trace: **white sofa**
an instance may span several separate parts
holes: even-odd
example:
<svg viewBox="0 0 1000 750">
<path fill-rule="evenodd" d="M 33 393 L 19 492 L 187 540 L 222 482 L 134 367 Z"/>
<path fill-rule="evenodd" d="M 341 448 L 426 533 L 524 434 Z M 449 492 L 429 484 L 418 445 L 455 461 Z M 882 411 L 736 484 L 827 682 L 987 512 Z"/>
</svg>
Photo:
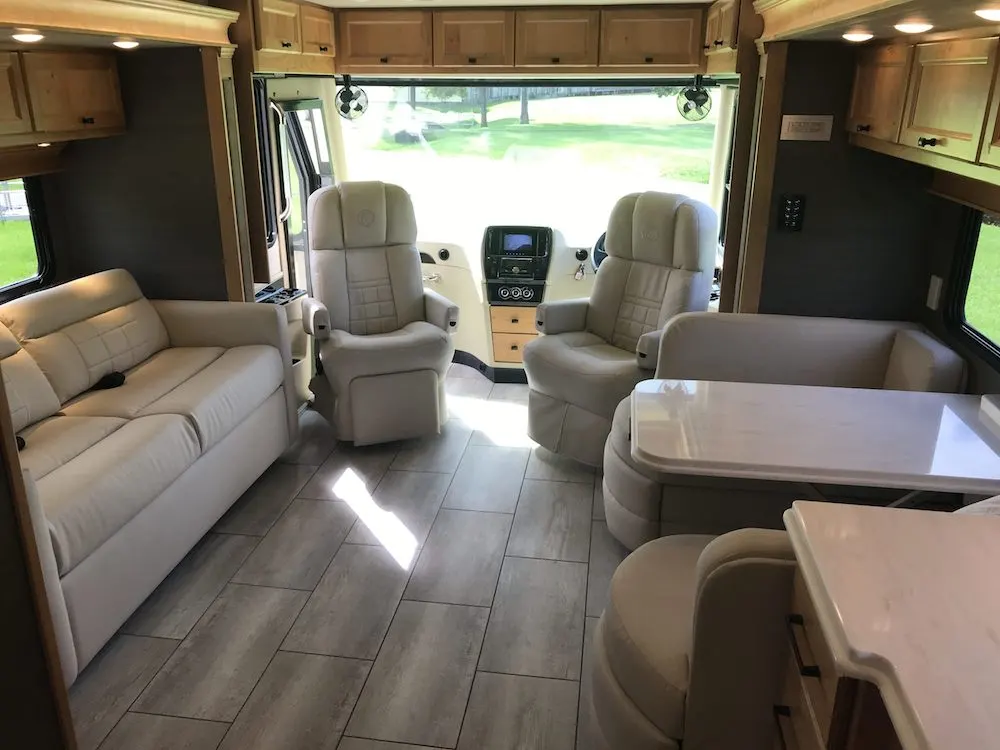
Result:
<svg viewBox="0 0 1000 750">
<path fill-rule="evenodd" d="M 297 409 L 285 312 L 279 306 L 218 302 L 146 300 L 128 272 L 112 269 L 0 305 L 0 365 L 15 432 L 25 441 L 19 453 L 66 682 L 70 684 L 112 635 L 214 523 L 297 437 Z M 113 372 L 125 373 L 125 382 L 115 389 L 94 390 L 101 378 Z"/>
<path fill-rule="evenodd" d="M 958 392 L 965 386 L 965 362 L 954 352 L 911 323 L 772 315 L 685 313 L 674 318 L 664 327 L 655 378 L 769 383 L 898 390 Z M 718 534 L 744 527 L 781 528 L 781 513 L 803 494 L 798 486 L 786 483 L 661 474 L 639 467 L 630 457 L 630 397 L 619 403 L 605 447 L 603 493 L 609 531 L 631 550 L 657 537 L 674 534 Z M 827 497 L 860 501 L 879 501 L 885 493 L 847 488 L 828 488 Z"/>
</svg>

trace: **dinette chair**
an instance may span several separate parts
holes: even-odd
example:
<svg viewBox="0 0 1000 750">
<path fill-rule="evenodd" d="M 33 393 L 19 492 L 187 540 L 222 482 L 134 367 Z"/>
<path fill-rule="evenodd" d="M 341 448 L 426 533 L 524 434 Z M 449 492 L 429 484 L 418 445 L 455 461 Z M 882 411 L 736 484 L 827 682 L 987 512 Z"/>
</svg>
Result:
<svg viewBox="0 0 1000 750">
<path fill-rule="evenodd" d="M 415 246 L 417 230 L 411 198 L 401 187 L 380 182 L 348 182 L 320 189 L 310 196 L 308 204 L 308 234 L 314 297 L 303 303 L 303 327 L 318 343 L 320 370 L 310 383 L 316 409 L 334 426 L 338 439 L 366 445 L 438 433 L 447 416 L 444 380 L 455 349 L 449 335 L 458 327 L 459 308 L 438 293 L 423 288 L 419 253 Z"/>
<path fill-rule="evenodd" d="M 547 449 L 592 466 L 600 466 L 616 406 L 642 380 L 650 378 L 656 368 L 662 328 L 676 313 L 708 309 L 717 247 L 717 216 L 707 205 L 682 195 L 648 192 L 628 195 L 619 200 L 611 213 L 606 236 L 607 258 L 600 264 L 591 298 L 541 303 L 536 310 L 536 328 L 544 335 L 524 346 L 523 361 L 529 387 L 528 432 L 531 438 Z"/>
</svg>

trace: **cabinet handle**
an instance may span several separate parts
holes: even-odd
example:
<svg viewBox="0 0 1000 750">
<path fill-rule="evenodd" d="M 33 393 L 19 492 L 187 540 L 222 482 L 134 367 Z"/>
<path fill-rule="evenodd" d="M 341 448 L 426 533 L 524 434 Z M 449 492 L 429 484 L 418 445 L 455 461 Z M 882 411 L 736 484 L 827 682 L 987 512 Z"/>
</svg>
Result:
<svg viewBox="0 0 1000 750">
<path fill-rule="evenodd" d="M 808 665 L 804 664 L 799 646 L 797 637 L 795 632 L 796 628 L 804 628 L 804 621 L 802 615 L 798 614 L 789 614 L 786 619 L 788 634 L 791 647 L 798 671 L 801 676 L 817 678 L 821 677 L 819 665 Z"/>
<path fill-rule="evenodd" d="M 871 124 L 863 124 L 856 127 L 857 132 L 862 133 L 867 133 L 871 131 Z"/>
<path fill-rule="evenodd" d="M 561 59 L 560 57 L 552 57 L 550 61 L 554 64 L 559 64 Z"/>
<path fill-rule="evenodd" d="M 648 64 L 654 62 L 654 58 L 652 57 L 645 57 L 644 60 L 644 62 Z"/>
<path fill-rule="evenodd" d="M 724 40 L 715 40 L 714 43 L 715 46 L 724 46 L 725 43 Z"/>
<path fill-rule="evenodd" d="M 86 125 L 90 125 L 95 124 L 95 118 L 93 117 L 85 116 L 81 118 L 81 123 Z"/>
<path fill-rule="evenodd" d="M 773 714 L 776 726 L 776 735 L 778 739 L 781 750 L 789 750 L 785 737 L 785 732 L 782 723 L 782 719 L 790 719 L 791 715 L 791 711 L 789 707 L 784 705 L 775 705 L 773 708 Z"/>
<path fill-rule="evenodd" d="M 933 147 L 937 146 L 939 142 L 937 138 L 929 138 L 919 137 L 917 143 L 919 147 Z"/>
<path fill-rule="evenodd" d="M 475 57 L 470 57 L 469 56 L 468 61 L 470 64 L 476 64 L 477 62 L 477 58 Z"/>
<path fill-rule="evenodd" d="M 518 324 L 519 322 L 519 318 L 512 318 L 511 321 L 512 324 Z"/>
<path fill-rule="evenodd" d="M 386 57 L 380 57 L 378 61 L 382 64 L 387 64 L 390 58 Z"/>
<path fill-rule="evenodd" d="M 510 346 L 512 351 L 517 351 L 518 349 L 518 345 L 514 344 Z"/>
<path fill-rule="evenodd" d="M 282 41 L 281 44 L 282 48 L 290 48 L 293 46 L 292 42 L 288 41 Z"/>
<path fill-rule="evenodd" d="M 703 46 L 704 51 L 705 50 L 709 50 L 711 49 L 711 45 L 707 44 Z"/>
<path fill-rule="evenodd" d="M 329 47 L 325 45 L 321 45 L 320 47 L 319 45 L 319 51 L 322 52 L 327 52 L 329 51 Z"/>
</svg>

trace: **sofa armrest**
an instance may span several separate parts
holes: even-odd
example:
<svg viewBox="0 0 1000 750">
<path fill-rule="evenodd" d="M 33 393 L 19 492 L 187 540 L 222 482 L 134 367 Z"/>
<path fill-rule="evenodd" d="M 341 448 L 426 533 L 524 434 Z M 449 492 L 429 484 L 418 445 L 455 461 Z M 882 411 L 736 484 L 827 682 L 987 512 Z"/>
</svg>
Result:
<svg viewBox="0 0 1000 750">
<path fill-rule="evenodd" d="M 329 339 L 331 328 L 329 311 L 326 306 L 317 300 L 307 297 L 302 301 L 303 328 L 306 334 L 312 336 L 319 341 Z"/>
<path fill-rule="evenodd" d="M 286 312 L 282 306 L 263 303 L 252 303 L 209 301 L 151 300 L 167 331 L 171 347 L 204 347 L 213 346 L 229 348 L 252 345 L 268 345 L 278 349 L 284 365 L 283 388 L 286 400 L 289 445 L 298 437 L 298 399 L 294 382 L 289 326 Z"/>
<path fill-rule="evenodd" d="M 574 331 L 583 331 L 586 327 L 586 320 L 589 307 L 589 299 L 574 299 L 540 303 L 536 309 L 536 329 L 543 334 L 556 334 Z"/>
<path fill-rule="evenodd" d="M 884 383 L 884 389 L 895 390 L 961 393 L 965 384 L 965 362 L 957 353 L 922 331 L 901 329 L 896 334 L 890 355 Z"/>
<path fill-rule="evenodd" d="M 459 307 L 442 295 L 432 290 L 424 289 L 425 309 L 425 320 L 438 328 L 450 333 L 457 329 L 459 320 Z"/>
<path fill-rule="evenodd" d="M 663 334 L 663 329 L 658 329 L 649 332 L 639 337 L 636 348 L 637 365 L 640 369 L 647 370 L 655 370 L 657 365 L 659 353 L 660 344 Z"/>
</svg>

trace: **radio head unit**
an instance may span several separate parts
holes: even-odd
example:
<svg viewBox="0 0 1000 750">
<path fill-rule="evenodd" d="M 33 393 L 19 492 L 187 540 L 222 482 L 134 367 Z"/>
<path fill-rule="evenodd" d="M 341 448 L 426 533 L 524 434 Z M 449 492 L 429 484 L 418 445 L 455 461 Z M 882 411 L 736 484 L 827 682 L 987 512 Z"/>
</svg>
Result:
<svg viewBox="0 0 1000 750">
<path fill-rule="evenodd" d="M 485 231 L 483 241 L 483 265 L 490 304 L 511 304 L 510 300 L 515 300 L 514 304 L 537 304 L 542 299 L 553 243 L 553 231 L 546 227 L 518 226 L 490 226 Z"/>
<path fill-rule="evenodd" d="M 552 229 L 545 227 L 492 226 L 485 229 L 483 251 L 484 256 L 505 257 L 524 257 L 533 258 L 548 257 L 551 250 L 552 240 Z"/>
</svg>

